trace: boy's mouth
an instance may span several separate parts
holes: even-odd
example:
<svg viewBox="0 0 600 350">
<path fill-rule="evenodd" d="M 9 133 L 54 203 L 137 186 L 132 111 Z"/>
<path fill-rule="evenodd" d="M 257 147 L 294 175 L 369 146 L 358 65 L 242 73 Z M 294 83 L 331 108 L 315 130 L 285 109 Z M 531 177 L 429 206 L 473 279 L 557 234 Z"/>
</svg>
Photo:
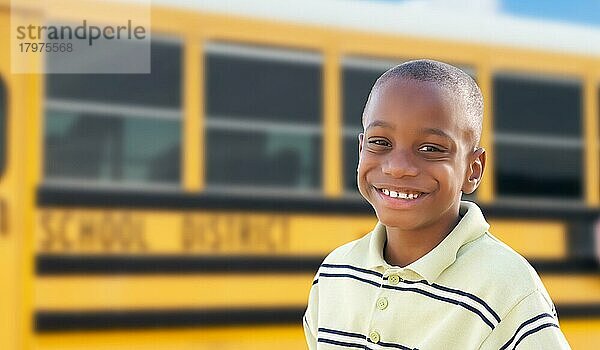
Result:
<svg viewBox="0 0 600 350">
<path fill-rule="evenodd" d="M 421 196 L 426 195 L 426 193 L 417 191 L 415 190 L 404 189 L 400 190 L 393 190 L 386 188 L 379 188 L 375 187 L 377 191 L 388 197 L 392 198 L 396 198 L 408 200 L 413 200 L 418 198 Z"/>
</svg>

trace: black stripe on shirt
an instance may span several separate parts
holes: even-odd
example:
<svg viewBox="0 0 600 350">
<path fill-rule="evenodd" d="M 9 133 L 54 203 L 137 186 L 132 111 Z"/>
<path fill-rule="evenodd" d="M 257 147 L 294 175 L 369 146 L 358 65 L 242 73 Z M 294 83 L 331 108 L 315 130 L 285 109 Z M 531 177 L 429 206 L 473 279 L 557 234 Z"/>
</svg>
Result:
<svg viewBox="0 0 600 350">
<path fill-rule="evenodd" d="M 368 343 L 376 344 L 371 341 L 366 336 L 362 334 L 344 331 L 326 328 L 318 328 L 319 332 L 334 334 L 344 336 L 366 340 Z M 377 345 L 405 350 L 418 350 L 416 349 L 412 349 L 406 346 L 400 344 L 383 342 L 378 342 Z M 363 345 L 359 345 L 367 349 L 369 348 Z M 324 339 L 323 337 L 319 339 Z"/>
<path fill-rule="evenodd" d="M 373 281 L 368 280 L 354 275 L 348 274 L 337 274 L 325 273 L 321 273 L 320 272 L 319 277 L 345 277 L 357 280 L 362 282 L 367 283 L 379 288 L 383 286 L 382 285 Z"/>
<path fill-rule="evenodd" d="M 382 285 L 372 281 L 364 279 L 360 277 L 349 274 L 338 274 L 320 273 L 319 276 L 322 277 L 343 277 L 357 280 L 361 282 L 369 284 L 379 288 L 384 288 L 402 291 L 411 291 L 420 294 L 442 301 L 446 302 L 463 307 L 468 310 L 473 312 L 479 316 L 492 330 L 495 328 L 494 324 L 487 318 L 480 311 L 473 307 L 461 301 L 456 300 L 436 295 L 429 292 L 425 291 L 415 288 L 409 288 L 403 287 Z"/>
<path fill-rule="evenodd" d="M 497 322 L 500 322 L 500 318 L 496 312 L 484 301 L 480 298 L 473 294 L 463 291 L 457 289 L 451 288 L 434 283 L 430 283 L 425 280 L 414 281 L 406 280 L 401 281 L 407 284 L 414 284 L 418 283 L 428 285 L 436 289 L 455 294 L 467 297 L 468 298 L 483 306 L 487 310 L 490 312 Z M 387 279 L 387 277 L 383 279 Z"/>
<path fill-rule="evenodd" d="M 359 349 L 372 350 L 372 349 L 362 344 L 359 344 L 344 342 L 333 340 L 322 338 L 318 338 L 318 342 L 326 343 L 340 346 L 344 347 L 359 348 Z"/>
<path fill-rule="evenodd" d="M 461 295 L 469 298 L 477 302 L 486 308 L 492 315 L 496 320 L 498 323 L 501 320 L 498 314 L 484 301 L 480 298 L 473 294 L 456 289 L 451 288 L 434 283 L 430 285 L 438 289 L 449 292 Z"/>
<path fill-rule="evenodd" d="M 329 333 L 339 335 L 363 339 L 366 339 L 366 336 L 358 333 L 354 333 L 345 331 L 319 327 L 318 330 L 320 332 Z"/>
<path fill-rule="evenodd" d="M 316 280 L 313 280 L 312 285 L 314 285 L 318 283 L 318 279 L 314 279 Z"/>
<path fill-rule="evenodd" d="M 328 277 L 346 277 L 358 280 L 380 288 L 382 287 L 392 289 L 406 291 L 411 291 L 443 301 L 461 306 L 477 314 L 491 329 L 495 328 L 494 323 L 490 320 L 479 310 L 461 301 L 440 296 L 414 288 L 406 288 L 394 286 L 387 286 L 356 276 L 349 274 L 342 274 L 320 273 L 319 276 Z M 492 308 L 480 298 L 470 293 L 436 284 L 429 284 L 426 280 L 415 281 L 403 280 L 401 282 L 408 284 L 414 284 L 419 283 L 431 286 L 436 289 L 466 297 L 481 305 L 490 312 L 497 322 L 500 322 L 500 318 Z M 388 277 L 374 271 L 345 264 L 322 264 L 323 267 L 336 268 L 345 268 L 377 276 L 387 281 Z"/>
<path fill-rule="evenodd" d="M 392 286 L 384 285 L 383 288 L 404 291 L 410 291 L 430 297 L 434 299 L 450 303 L 456 305 L 460 306 L 476 314 L 493 330 L 495 327 L 493 323 L 479 310 L 470 305 L 458 300 L 453 299 L 441 296 L 425 291 L 421 290 L 417 288 L 409 288 L 396 286 Z"/>
<path fill-rule="evenodd" d="M 515 344 L 515 345 L 512 349 L 512 350 L 516 349 L 516 348 L 521 341 L 528 336 L 537 332 L 543 329 L 550 327 L 554 327 L 559 328 L 559 326 L 553 323 L 547 323 L 539 326 L 523 334 Z"/>
<path fill-rule="evenodd" d="M 409 284 L 420 283 L 428 285 L 436 289 L 464 296 L 476 302 L 486 308 L 496 320 L 498 322 L 500 322 L 500 318 L 498 314 L 483 300 L 477 296 L 473 294 L 460 290 L 444 286 L 434 283 L 430 283 L 425 280 L 413 281 L 407 280 L 403 280 L 403 282 Z M 383 277 L 383 274 L 370 270 L 350 265 L 344 264 L 327 264 L 325 263 L 320 266 L 332 268 L 345 268 L 369 274 L 382 278 L 387 281 L 388 277 Z"/>
<path fill-rule="evenodd" d="M 419 349 L 414 349 L 398 344 L 383 342 L 379 342 L 376 344 L 386 347 L 390 347 L 405 350 L 417 350 Z M 371 341 L 369 340 L 368 340 L 369 342 Z"/>
<path fill-rule="evenodd" d="M 553 316 L 547 313 L 543 313 L 536 316 L 522 323 L 516 330 L 513 335 L 499 350 L 503 350 L 507 348 L 513 341 L 520 330 L 529 324 L 530 324 L 542 318 L 547 317 L 554 319 Z"/>
<path fill-rule="evenodd" d="M 324 267 L 335 268 L 346 268 L 365 273 L 369 274 L 382 278 L 383 276 L 381 273 L 374 271 L 345 264 L 330 264 L 324 263 L 320 265 Z"/>
</svg>

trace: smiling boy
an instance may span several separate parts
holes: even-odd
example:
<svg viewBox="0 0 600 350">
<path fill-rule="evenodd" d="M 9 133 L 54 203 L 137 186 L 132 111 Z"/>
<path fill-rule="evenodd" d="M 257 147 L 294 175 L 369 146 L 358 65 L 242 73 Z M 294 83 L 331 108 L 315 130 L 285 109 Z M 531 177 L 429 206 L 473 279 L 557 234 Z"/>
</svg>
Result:
<svg viewBox="0 0 600 350">
<path fill-rule="evenodd" d="M 571 349 L 560 330 L 554 306 L 536 272 L 525 259 L 490 234 L 488 225 L 476 203 L 461 201 L 461 193 L 472 193 L 479 185 L 485 169 L 486 153 L 479 145 L 483 113 L 483 96 L 473 79 L 454 66 L 431 60 L 416 60 L 389 69 L 374 83 L 363 113 L 363 132 L 359 136 L 358 188 L 361 194 L 375 209 L 378 222 L 373 230 L 362 238 L 339 247 L 327 256 L 321 265 L 311 288 L 308 307 L 303 320 L 307 342 L 311 350 L 351 348 L 370 349 Z"/>
</svg>

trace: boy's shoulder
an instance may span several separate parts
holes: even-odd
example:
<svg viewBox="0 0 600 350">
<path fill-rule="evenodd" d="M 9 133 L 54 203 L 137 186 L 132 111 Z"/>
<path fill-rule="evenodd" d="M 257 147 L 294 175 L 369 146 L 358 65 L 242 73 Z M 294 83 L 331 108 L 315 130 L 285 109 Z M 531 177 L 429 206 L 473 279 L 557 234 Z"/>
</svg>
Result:
<svg viewBox="0 0 600 350">
<path fill-rule="evenodd" d="M 551 300 L 537 272 L 525 258 L 488 231 L 477 239 L 464 245 L 458 252 L 456 261 L 449 269 L 460 272 L 467 280 L 473 280 L 473 285 L 486 286 L 493 286 L 493 292 L 489 291 L 497 297 L 506 300 L 511 299 L 515 302 L 538 290 L 551 306 Z"/>
<path fill-rule="evenodd" d="M 527 260 L 520 254 L 492 234 L 488 231 L 477 239 L 464 245 L 457 253 L 457 262 L 461 260 L 470 265 L 482 269 L 488 276 L 496 278 L 502 278 L 510 276 L 515 282 L 521 282 L 526 285 L 537 282 L 539 278 L 536 272 Z M 473 263 L 478 262 L 478 264 Z"/>
</svg>

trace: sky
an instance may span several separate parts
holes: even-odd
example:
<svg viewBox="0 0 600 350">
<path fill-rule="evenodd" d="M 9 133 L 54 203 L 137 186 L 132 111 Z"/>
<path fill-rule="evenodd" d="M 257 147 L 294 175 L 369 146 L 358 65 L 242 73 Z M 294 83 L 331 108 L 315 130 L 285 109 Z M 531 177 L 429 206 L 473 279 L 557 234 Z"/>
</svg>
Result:
<svg viewBox="0 0 600 350">
<path fill-rule="evenodd" d="M 500 2 L 500 11 L 517 16 L 540 18 L 565 22 L 584 24 L 585 25 L 600 26 L 600 0 L 502 0 Z"/>
<path fill-rule="evenodd" d="M 435 6 L 458 6 L 470 8 L 476 7 L 481 10 L 498 12 L 514 16 L 532 18 L 594 26 L 600 27 L 600 0 L 367 0 L 371 1 L 402 2 L 412 1 L 417 2 L 428 2 Z"/>
</svg>

